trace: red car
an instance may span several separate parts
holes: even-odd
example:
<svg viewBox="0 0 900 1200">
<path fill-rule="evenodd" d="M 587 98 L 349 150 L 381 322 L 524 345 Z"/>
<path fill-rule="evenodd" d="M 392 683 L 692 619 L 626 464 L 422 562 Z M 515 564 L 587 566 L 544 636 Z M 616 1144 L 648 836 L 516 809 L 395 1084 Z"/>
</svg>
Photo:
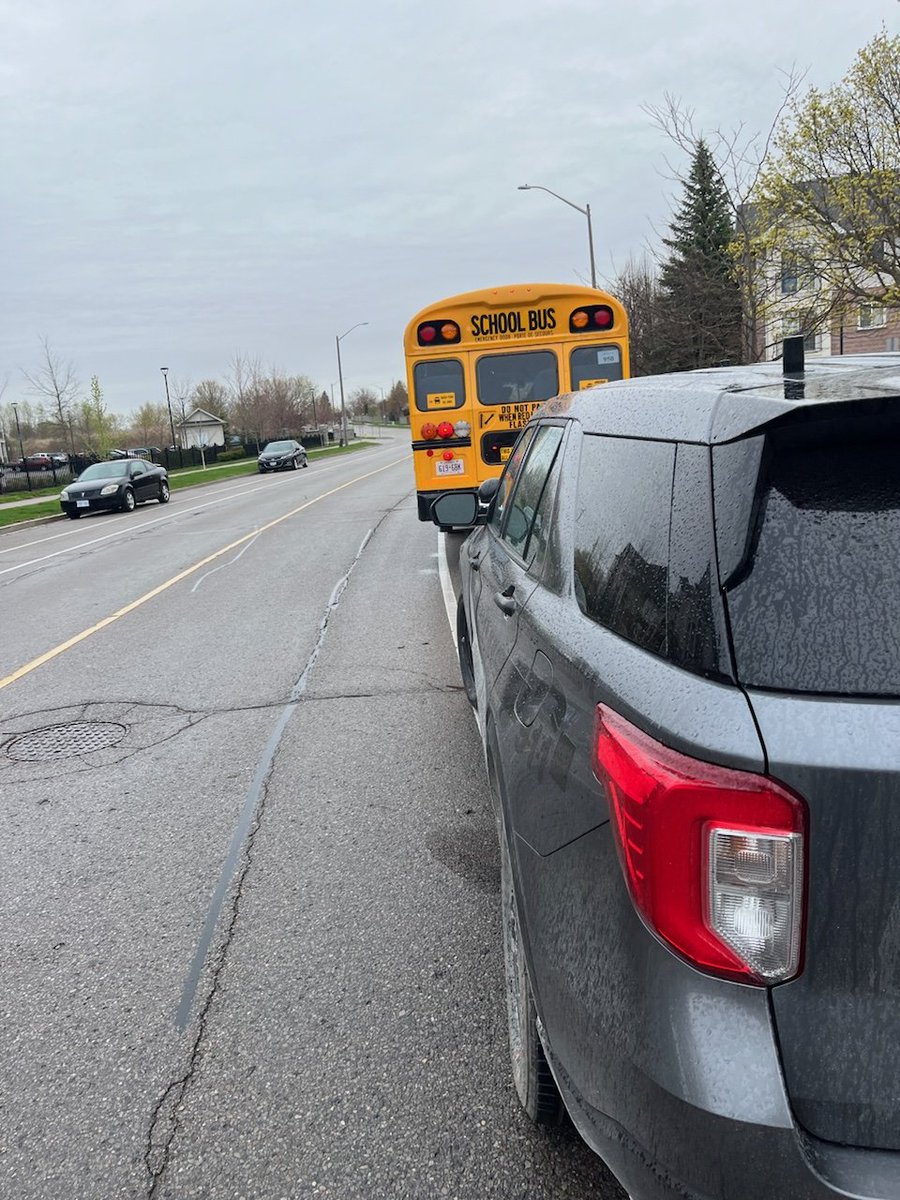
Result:
<svg viewBox="0 0 900 1200">
<path fill-rule="evenodd" d="M 44 453 L 34 453 L 23 459 L 19 459 L 14 465 L 17 470 L 51 470 L 54 465 L 51 455 Z"/>
</svg>

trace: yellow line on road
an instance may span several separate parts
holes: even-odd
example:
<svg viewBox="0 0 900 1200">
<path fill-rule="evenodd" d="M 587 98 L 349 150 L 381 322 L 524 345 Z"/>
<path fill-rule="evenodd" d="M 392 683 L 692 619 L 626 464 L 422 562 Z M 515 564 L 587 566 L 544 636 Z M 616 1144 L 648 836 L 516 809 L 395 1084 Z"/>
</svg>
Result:
<svg viewBox="0 0 900 1200">
<path fill-rule="evenodd" d="M 4 678 L 0 679 L 0 691 L 138 608 L 215 560 L 292 517 L 311 506 L 355 484 L 406 461 L 405 457 L 350 480 L 310 500 L 210 554 L 105 618 L 22 666 Z"/>
</svg>

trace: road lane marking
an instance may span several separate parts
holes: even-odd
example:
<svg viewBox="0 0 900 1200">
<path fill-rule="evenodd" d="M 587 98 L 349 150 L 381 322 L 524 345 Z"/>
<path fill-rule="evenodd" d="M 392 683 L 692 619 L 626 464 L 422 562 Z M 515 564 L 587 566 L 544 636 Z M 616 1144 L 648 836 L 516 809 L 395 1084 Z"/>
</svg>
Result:
<svg viewBox="0 0 900 1200">
<path fill-rule="evenodd" d="M 401 458 L 350 480 L 304 503 L 201 559 L 122 608 L 22 666 L 0 680 L 0 690 L 4 689 L 130 613 L 219 558 L 317 503 L 355 484 L 406 462 L 409 454 Z"/>
<path fill-rule="evenodd" d="M 256 533 L 255 537 L 248 541 L 235 557 L 227 562 L 215 567 L 204 573 L 191 589 L 191 594 L 195 593 L 201 584 L 209 577 L 219 571 L 237 562 L 243 555 L 254 543 L 261 534 L 263 530 L 259 529 Z"/>
<path fill-rule="evenodd" d="M 88 541 L 79 541 L 77 545 L 68 546 L 25 563 L 17 563 L 0 571 L 0 575 L 6 575 L 11 571 L 18 571 L 28 566 L 33 566 L 74 550 L 82 550 L 86 546 L 93 546 L 102 541 L 107 541 L 128 532 L 137 533 L 168 521 L 177 521 L 181 517 L 242 496 L 251 496 L 255 492 L 262 492 L 267 487 L 276 486 L 271 484 L 259 484 L 255 487 L 237 487 L 201 504 L 193 504 L 185 510 L 176 505 L 175 511 L 169 510 L 166 515 L 138 524 L 131 518 L 130 522 L 121 528 Z M 7 546 L 6 550 L 0 550 L 0 554 L 10 554 L 18 550 L 27 550 L 31 546 L 41 546 L 46 542 L 64 538 L 77 531 L 73 529 L 67 529 L 65 533 L 55 533 L 46 538 L 38 538 L 33 541 L 20 542 L 15 546 Z M 317 471 L 314 480 L 345 465 L 341 462 L 332 464 Z M 113 517 L 113 521 L 125 521 L 126 516 Z M 379 447 L 374 454 L 383 449 Z M 391 450 L 397 449 L 392 445 Z"/>
<path fill-rule="evenodd" d="M 445 547 L 446 535 L 438 531 L 438 566 L 443 598 L 454 646 L 458 651 L 456 623 L 457 602 L 454 592 Z"/>
</svg>

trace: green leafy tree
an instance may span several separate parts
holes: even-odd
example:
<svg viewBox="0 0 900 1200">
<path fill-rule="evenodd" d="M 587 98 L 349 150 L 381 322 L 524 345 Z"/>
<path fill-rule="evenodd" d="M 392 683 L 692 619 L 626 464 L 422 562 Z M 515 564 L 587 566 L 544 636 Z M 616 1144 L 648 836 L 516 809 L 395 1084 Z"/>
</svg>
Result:
<svg viewBox="0 0 900 1200">
<path fill-rule="evenodd" d="M 114 436 L 117 431 L 117 423 L 113 415 L 108 411 L 98 376 L 92 375 L 90 383 L 89 398 L 80 403 L 79 421 L 81 438 L 86 449 L 103 459 L 107 457 L 113 445 Z"/>
<path fill-rule="evenodd" d="M 705 140 L 698 140 L 688 176 L 683 185 L 683 195 L 671 225 L 670 236 L 662 240 L 670 253 L 661 266 L 660 280 L 666 320 L 665 355 L 667 370 L 682 370 L 738 362 L 741 357 L 741 293 L 734 271 L 731 247 L 734 234 L 730 198 Z"/>
<path fill-rule="evenodd" d="M 807 267 L 825 286 L 825 292 L 858 299 L 878 293 L 888 305 L 900 304 L 900 35 L 890 36 L 883 30 L 859 51 L 845 78 L 825 92 L 814 88 L 793 99 L 777 130 L 773 150 L 762 177 L 757 198 L 761 225 L 771 231 L 772 250 L 790 257 L 806 246 Z"/>
</svg>

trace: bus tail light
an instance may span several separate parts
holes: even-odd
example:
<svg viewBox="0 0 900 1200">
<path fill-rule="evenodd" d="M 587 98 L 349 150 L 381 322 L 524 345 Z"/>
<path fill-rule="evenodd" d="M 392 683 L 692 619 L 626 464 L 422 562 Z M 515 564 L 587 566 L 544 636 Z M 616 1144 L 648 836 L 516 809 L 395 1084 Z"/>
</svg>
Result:
<svg viewBox="0 0 900 1200">
<path fill-rule="evenodd" d="M 594 305 L 592 306 L 585 306 L 575 310 L 570 316 L 569 325 L 570 332 L 579 333 L 590 332 L 598 330 L 611 330 L 615 322 L 613 310 L 608 305 Z"/>
<path fill-rule="evenodd" d="M 593 770 L 607 793 L 621 865 L 634 905 L 652 930 L 692 964 L 705 971 L 749 984 L 769 985 L 785 981 L 799 972 L 803 938 L 803 903 L 807 810 L 803 800 L 768 778 L 699 761 L 660 744 L 602 704 L 598 707 Z"/>
<path fill-rule="evenodd" d="M 450 450 L 445 450 L 441 456 L 444 461 L 452 461 L 454 458 L 454 453 Z"/>
<path fill-rule="evenodd" d="M 437 427 L 437 435 L 441 438 L 446 439 L 454 436 L 454 425 L 447 421 L 443 421 Z"/>
<path fill-rule="evenodd" d="M 454 321 L 443 321 L 439 319 L 419 324 L 417 331 L 417 340 L 419 345 L 448 344 L 457 344 L 462 340 L 459 326 Z"/>
<path fill-rule="evenodd" d="M 438 428 L 436 424 L 432 422 L 425 422 L 421 428 L 420 435 L 423 440 L 431 440 L 436 438 L 438 434 Z"/>
</svg>

